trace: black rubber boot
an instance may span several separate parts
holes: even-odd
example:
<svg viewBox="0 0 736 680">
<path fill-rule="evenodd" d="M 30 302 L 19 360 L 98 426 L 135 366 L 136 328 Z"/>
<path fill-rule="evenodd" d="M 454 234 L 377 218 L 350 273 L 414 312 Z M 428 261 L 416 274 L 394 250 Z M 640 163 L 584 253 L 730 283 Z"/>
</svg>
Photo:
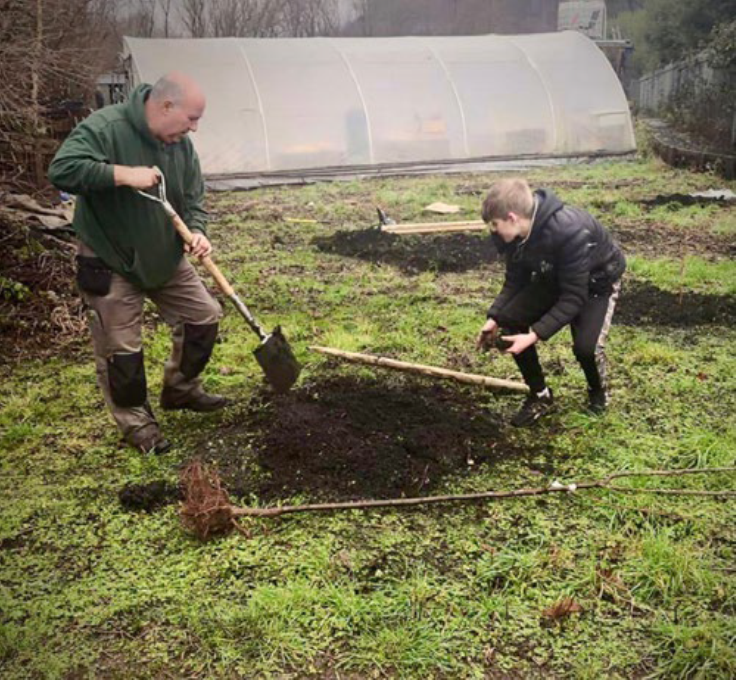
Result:
<svg viewBox="0 0 736 680">
<path fill-rule="evenodd" d="M 231 405 L 232 401 L 221 395 L 212 395 L 203 392 L 189 397 L 183 400 L 174 401 L 169 394 L 164 390 L 161 396 L 160 405 L 165 410 L 188 410 L 203 413 L 215 412 Z"/>
<path fill-rule="evenodd" d="M 149 431 L 143 434 L 133 434 L 126 438 L 126 442 L 132 447 L 143 453 L 157 455 L 162 454 L 171 449 L 172 445 L 167 438 L 166 440 L 157 429 L 153 432 Z"/>
</svg>

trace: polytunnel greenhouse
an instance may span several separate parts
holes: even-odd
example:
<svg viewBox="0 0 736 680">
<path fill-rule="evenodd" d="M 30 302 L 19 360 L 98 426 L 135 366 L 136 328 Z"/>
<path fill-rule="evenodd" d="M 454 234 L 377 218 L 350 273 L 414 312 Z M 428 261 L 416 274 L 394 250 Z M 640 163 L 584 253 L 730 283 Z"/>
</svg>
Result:
<svg viewBox="0 0 736 680">
<path fill-rule="evenodd" d="M 200 81 L 208 100 L 206 113 L 193 139 L 206 175 L 213 177 L 303 174 L 328 169 L 335 174 L 365 169 L 514 158 L 546 158 L 627 153 L 636 148 L 627 98 L 608 60 L 592 41 L 575 31 L 557 33 L 510 36 L 273 39 L 125 39 L 130 84 L 153 81 L 170 70 L 182 70 Z"/>
</svg>

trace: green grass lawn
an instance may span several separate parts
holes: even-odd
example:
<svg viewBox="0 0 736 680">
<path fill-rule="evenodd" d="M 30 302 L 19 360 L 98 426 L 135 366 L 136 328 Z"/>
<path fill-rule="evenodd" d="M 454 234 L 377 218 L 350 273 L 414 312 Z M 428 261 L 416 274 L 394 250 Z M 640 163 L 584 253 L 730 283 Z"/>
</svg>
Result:
<svg viewBox="0 0 736 680">
<path fill-rule="evenodd" d="M 622 480 L 634 492 L 591 491 L 464 505 L 312 515 L 243 522 L 251 537 L 235 533 L 201 543 L 183 531 L 174 504 L 148 514 L 122 510 L 116 493 L 127 483 L 172 480 L 194 452 L 237 424 L 262 388 L 260 371 L 251 353 L 256 341 L 234 311 L 226 307 L 221 341 L 205 374 L 206 386 L 238 400 L 238 406 L 218 415 L 158 414 L 175 448 L 158 459 L 123 449 L 96 387 L 91 352 L 63 352 L 52 361 L 28 361 L 0 369 L 0 677 L 239 678 L 379 678 L 621 677 L 728 678 L 735 677 L 734 499 L 649 494 L 647 487 L 734 491 L 734 474 Z M 603 419 L 584 414 L 584 384 L 565 329 L 540 350 L 560 404 L 549 420 L 528 431 L 504 431 L 504 437 L 522 455 L 460 470 L 439 480 L 434 493 L 474 492 L 595 479 L 622 470 L 733 466 L 736 449 L 733 315 L 712 323 L 698 321 L 698 312 L 715 300 L 734 306 L 736 267 L 729 254 L 734 208 L 648 207 L 640 202 L 656 195 L 736 185 L 708 175 L 672 170 L 650 159 L 533 170 L 531 183 L 551 187 L 566 201 L 592 211 L 620 237 L 631 263 L 626 286 L 655 292 L 689 314 L 614 325 L 609 342 L 614 404 Z M 318 385 L 337 374 L 410 390 L 413 383 L 371 368 L 337 364 L 307 350 L 309 345 L 324 345 L 517 380 L 509 357 L 478 355 L 473 340 L 503 279 L 499 265 L 482 263 L 465 271 L 406 271 L 399 266 L 322 251 L 315 240 L 375 225 L 375 204 L 400 221 L 434 220 L 421 210 L 434 200 L 462 205 L 461 219 L 477 219 L 482 195 L 493 174 L 355 181 L 210 196 L 216 260 L 267 327 L 280 322 L 304 365 L 301 384 Z M 156 393 L 169 346 L 168 330 L 150 314 L 145 348 L 151 389 Z M 466 395 L 470 410 L 509 418 L 521 399 L 443 384 Z M 543 612 L 568 596 L 579 606 L 568 616 L 553 620 Z M 307 490 L 283 503 L 314 500 Z M 238 455 L 251 460 L 247 440 Z"/>
</svg>

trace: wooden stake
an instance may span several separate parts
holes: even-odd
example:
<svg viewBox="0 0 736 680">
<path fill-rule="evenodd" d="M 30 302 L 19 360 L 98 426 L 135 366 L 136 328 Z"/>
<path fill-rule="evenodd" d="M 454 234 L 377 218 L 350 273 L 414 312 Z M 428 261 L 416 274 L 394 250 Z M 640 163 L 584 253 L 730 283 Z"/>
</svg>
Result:
<svg viewBox="0 0 736 680">
<path fill-rule="evenodd" d="M 451 379 L 457 382 L 485 387 L 492 390 L 520 393 L 528 393 L 528 387 L 522 383 L 479 375 L 460 372 L 442 368 L 399 361 L 380 356 L 350 352 L 332 348 L 317 346 L 312 346 L 308 349 L 324 354 L 340 358 L 353 363 L 368 364 L 400 371 L 420 374 L 437 378 Z"/>
<path fill-rule="evenodd" d="M 395 225 L 386 225 L 381 227 L 381 230 L 388 233 L 403 234 L 403 235 L 414 234 L 436 233 L 466 231 L 484 231 L 488 226 L 482 221 L 474 220 L 476 221 L 465 221 L 438 223 L 434 222 L 424 223 L 407 223 Z"/>
</svg>

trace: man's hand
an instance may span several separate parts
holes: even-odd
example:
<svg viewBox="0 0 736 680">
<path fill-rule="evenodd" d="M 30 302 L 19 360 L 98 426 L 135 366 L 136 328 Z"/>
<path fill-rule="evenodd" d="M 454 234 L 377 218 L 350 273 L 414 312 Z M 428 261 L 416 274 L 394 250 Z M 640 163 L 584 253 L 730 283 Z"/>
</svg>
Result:
<svg viewBox="0 0 736 680">
<path fill-rule="evenodd" d="M 185 251 L 199 258 L 205 257 L 210 255 L 213 249 L 211 244 L 204 234 L 197 232 L 193 232 L 193 238 L 191 244 L 184 244 Z"/>
<path fill-rule="evenodd" d="M 522 352 L 537 342 L 539 338 L 533 330 L 528 333 L 505 336 L 502 336 L 502 340 L 512 343 L 504 352 L 516 355 Z"/>
<path fill-rule="evenodd" d="M 489 318 L 481 329 L 477 337 L 476 344 L 476 348 L 479 350 L 489 349 L 492 345 L 494 339 L 498 331 L 498 324 L 494 319 Z"/>
<path fill-rule="evenodd" d="M 160 175 L 157 169 L 151 167 L 141 166 L 133 166 L 113 165 L 115 184 L 117 186 L 126 186 L 140 190 L 146 190 L 158 184 L 160 180 Z"/>
</svg>

